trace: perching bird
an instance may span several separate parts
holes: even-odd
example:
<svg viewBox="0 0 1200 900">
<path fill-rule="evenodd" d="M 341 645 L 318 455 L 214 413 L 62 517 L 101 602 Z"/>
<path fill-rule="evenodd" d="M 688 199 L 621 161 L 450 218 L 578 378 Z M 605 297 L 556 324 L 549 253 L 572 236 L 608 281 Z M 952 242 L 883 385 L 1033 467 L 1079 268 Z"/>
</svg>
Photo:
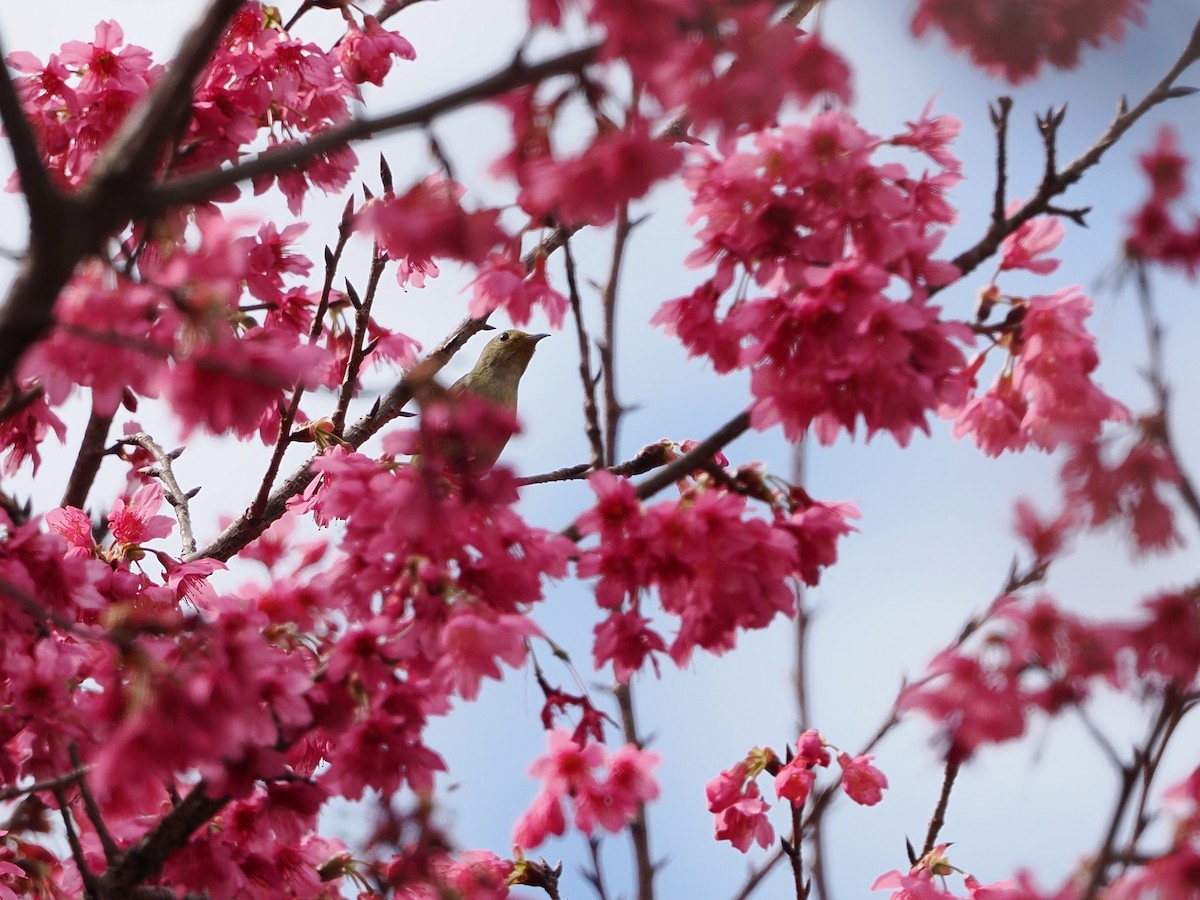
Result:
<svg viewBox="0 0 1200 900">
<path fill-rule="evenodd" d="M 448 391 L 452 395 L 470 394 L 516 412 L 519 383 L 529 364 L 539 341 L 550 335 L 544 334 L 529 334 L 519 330 L 511 329 L 500 333 L 485 346 L 473 369 L 455 382 Z M 475 445 L 472 449 L 472 466 L 478 471 L 486 471 L 492 468 L 508 441 L 507 434 L 502 439 Z"/>
</svg>

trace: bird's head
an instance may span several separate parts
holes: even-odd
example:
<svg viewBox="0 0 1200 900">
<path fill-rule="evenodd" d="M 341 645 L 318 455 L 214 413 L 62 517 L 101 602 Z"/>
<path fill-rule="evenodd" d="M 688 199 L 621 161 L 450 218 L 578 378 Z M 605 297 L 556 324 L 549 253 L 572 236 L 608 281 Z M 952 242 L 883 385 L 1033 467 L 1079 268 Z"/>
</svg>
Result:
<svg viewBox="0 0 1200 900">
<path fill-rule="evenodd" d="M 537 343 L 550 335 L 544 334 L 531 334 L 515 329 L 508 329 L 496 335 L 484 348 L 472 374 L 477 377 L 482 375 L 516 383 L 524 373 L 534 353 Z"/>
</svg>

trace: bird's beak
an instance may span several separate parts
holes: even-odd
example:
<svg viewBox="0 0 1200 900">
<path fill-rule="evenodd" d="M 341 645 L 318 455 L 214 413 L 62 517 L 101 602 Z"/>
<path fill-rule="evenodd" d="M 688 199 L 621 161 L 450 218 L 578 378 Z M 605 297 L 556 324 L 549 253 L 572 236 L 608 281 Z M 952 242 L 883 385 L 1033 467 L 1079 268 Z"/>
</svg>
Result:
<svg viewBox="0 0 1200 900">
<path fill-rule="evenodd" d="M 550 336 L 550 334 L 542 333 L 540 334 L 529 335 L 531 339 L 535 344 L 541 340 Z"/>
</svg>

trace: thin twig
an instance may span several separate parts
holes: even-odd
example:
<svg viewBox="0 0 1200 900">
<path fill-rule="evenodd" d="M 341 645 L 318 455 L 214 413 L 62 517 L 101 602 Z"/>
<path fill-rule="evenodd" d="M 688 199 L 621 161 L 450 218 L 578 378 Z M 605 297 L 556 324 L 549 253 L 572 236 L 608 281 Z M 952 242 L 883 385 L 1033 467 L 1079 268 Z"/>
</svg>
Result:
<svg viewBox="0 0 1200 900">
<path fill-rule="evenodd" d="M 63 787 L 77 781 L 91 767 L 80 767 L 71 770 L 61 775 L 22 787 L 13 786 L 8 788 L 0 789 L 0 803 L 22 796 Z"/>
<path fill-rule="evenodd" d="M 614 465 L 617 458 L 617 441 L 623 408 L 617 399 L 615 360 L 616 326 L 616 302 L 618 285 L 625 248 L 632 227 L 628 215 L 628 202 L 619 208 L 615 226 L 613 251 L 609 276 L 601 295 L 603 314 L 603 338 L 599 345 L 599 352 L 605 398 L 604 433 L 604 465 Z"/>
<path fill-rule="evenodd" d="M 124 436 L 116 442 L 120 445 L 133 445 L 141 447 L 153 456 L 158 464 L 158 468 L 149 473 L 158 478 L 165 488 L 165 496 L 168 502 L 175 510 L 179 526 L 182 546 L 182 556 L 189 557 L 196 551 L 196 545 L 190 516 L 189 501 L 196 491 L 187 492 L 183 490 L 176 479 L 173 469 L 173 461 L 179 456 L 180 450 L 168 454 L 147 433 L 140 432 Z"/>
<path fill-rule="evenodd" d="M 630 837 L 635 853 L 637 873 L 637 900 L 654 900 L 654 885 L 655 867 L 652 860 L 649 844 L 649 835 L 646 823 L 645 804 L 639 801 L 637 817 L 629 824 Z M 638 733 L 636 717 L 630 684 L 626 682 L 615 687 L 614 691 L 620 712 L 626 742 L 642 748 L 643 743 Z"/>
<path fill-rule="evenodd" d="M 366 293 L 355 306 L 355 321 L 351 348 L 336 408 L 331 422 L 334 435 L 340 435 L 344 429 L 347 412 L 357 387 L 362 363 L 370 348 L 367 343 L 367 336 L 371 319 L 371 312 L 380 280 L 385 270 L 388 258 L 377 242 L 374 246 Z M 347 293 L 353 290 L 347 280 Z"/>
<path fill-rule="evenodd" d="M 585 432 L 592 450 L 592 468 L 598 468 L 604 464 L 604 447 L 601 431 L 596 396 L 596 377 L 593 373 L 590 355 L 590 341 L 583 318 L 582 301 L 578 286 L 575 263 L 568 238 L 564 242 L 564 256 L 569 298 L 576 329 L 579 357 L 579 371 L 582 388 L 585 419 Z"/>
<path fill-rule="evenodd" d="M 71 807 L 65 791 L 62 786 L 56 786 L 52 790 L 59 807 L 59 811 L 63 821 L 65 833 L 72 856 L 89 897 L 103 896 L 98 892 L 98 882 L 96 876 L 87 865 L 85 854 L 73 821 Z"/>
<path fill-rule="evenodd" d="M 1146 333 L 1149 361 L 1146 377 L 1158 408 L 1158 419 L 1155 425 L 1154 436 L 1160 445 L 1171 458 L 1179 477 L 1176 488 L 1196 522 L 1200 524 L 1200 497 L 1192 480 L 1182 465 L 1182 461 L 1175 449 L 1171 434 L 1170 415 L 1170 399 L 1171 391 L 1165 372 L 1164 328 L 1156 313 L 1147 273 L 1144 266 L 1138 265 L 1135 270 L 1138 301 Z"/>
</svg>

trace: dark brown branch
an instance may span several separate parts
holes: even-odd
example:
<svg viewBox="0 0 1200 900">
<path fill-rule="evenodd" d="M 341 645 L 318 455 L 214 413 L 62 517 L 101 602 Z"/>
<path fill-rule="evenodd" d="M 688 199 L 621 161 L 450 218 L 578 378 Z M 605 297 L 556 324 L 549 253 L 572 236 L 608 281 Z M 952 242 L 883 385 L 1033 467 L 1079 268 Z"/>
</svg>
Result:
<svg viewBox="0 0 1200 900">
<path fill-rule="evenodd" d="M 718 451 L 748 430 L 750 426 L 750 414 L 748 410 L 738 414 L 690 450 L 638 485 L 636 494 L 641 501 L 647 499 L 704 463 Z"/>
<path fill-rule="evenodd" d="M 0 803 L 22 796 L 63 787 L 77 781 L 88 768 L 82 767 L 74 769 L 58 776 L 30 784 L 24 787 L 11 786 L 0 790 Z"/>
<path fill-rule="evenodd" d="M 565 267 L 571 308 L 575 324 L 579 356 L 579 372 L 583 395 L 585 419 L 585 430 L 592 452 L 592 469 L 604 465 L 604 447 L 601 433 L 596 396 L 596 377 L 593 373 L 590 352 L 590 341 L 583 318 L 582 300 L 578 286 L 574 258 L 567 238 L 564 244 Z"/>
<path fill-rule="evenodd" d="M 945 817 L 953 787 L 960 767 L 960 761 L 954 760 L 946 763 L 942 787 L 939 796 L 938 800 L 928 826 L 922 850 L 920 856 L 924 857 L 932 851 L 943 826 L 945 822 Z"/>
<path fill-rule="evenodd" d="M 93 409 L 90 415 L 72 471 L 60 505 L 82 509 L 86 502 L 88 494 L 97 475 L 105 452 L 108 435 L 113 419 L 113 415 L 101 415 Z"/>
<path fill-rule="evenodd" d="M 135 843 L 126 848 L 98 880 L 97 890 L 92 894 L 100 900 L 117 900 L 128 896 L 135 885 L 157 874 L 169 856 L 186 843 L 193 832 L 210 819 L 228 802 L 228 798 L 211 798 L 207 796 L 205 782 L 199 782 L 190 793 L 159 820 L 154 827 Z"/>
<path fill-rule="evenodd" d="M 670 462 L 673 451 L 673 441 L 661 441 L 645 446 L 637 455 L 626 461 L 617 465 L 603 469 L 621 477 L 630 477 L 643 474 Z M 536 484 L 585 479 L 597 468 L 591 463 L 582 463 L 538 475 L 519 478 L 518 482 L 521 486 Z"/>
<path fill-rule="evenodd" d="M 276 147 L 235 165 L 175 179 L 153 187 L 138 197 L 138 215 L 149 216 L 179 205 L 197 203 L 224 189 L 257 177 L 281 173 L 307 163 L 319 156 L 351 143 L 386 132 L 392 132 L 411 127 L 423 127 L 445 113 L 554 76 L 579 72 L 594 60 L 599 45 L 593 44 L 531 65 L 518 58 L 501 70 L 463 87 L 407 109 L 379 117 L 359 119 L 317 134 L 305 142 Z"/>
<path fill-rule="evenodd" d="M 1001 227 L 1004 221 L 1007 202 L 1007 134 L 1012 105 L 1011 97 L 1001 96 L 989 110 L 994 129 L 997 148 L 997 172 L 996 185 L 993 200 L 992 227 Z"/>
</svg>

